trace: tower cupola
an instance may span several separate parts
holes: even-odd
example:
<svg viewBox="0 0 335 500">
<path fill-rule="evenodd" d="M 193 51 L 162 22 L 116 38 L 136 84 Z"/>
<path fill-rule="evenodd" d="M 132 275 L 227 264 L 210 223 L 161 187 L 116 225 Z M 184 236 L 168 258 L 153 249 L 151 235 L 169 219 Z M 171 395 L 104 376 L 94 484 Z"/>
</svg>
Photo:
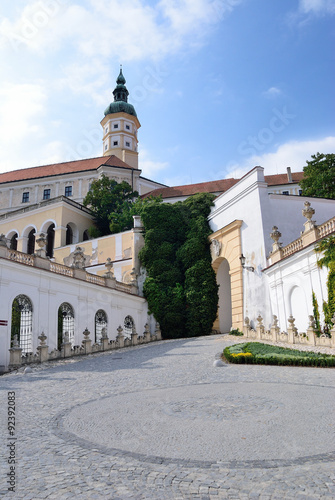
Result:
<svg viewBox="0 0 335 500">
<path fill-rule="evenodd" d="M 134 168 L 138 168 L 138 148 L 137 131 L 141 126 L 138 119 L 134 106 L 127 102 L 129 93 L 125 84 L 126 80 L 121 69 L 116 81 L 116 86 L 113 92 L 114 100 L 106 109 L 104 113 L 105 116 L 101 122 L 103 129 L 103 155 L 106 156 L 113 154 Z"/>
</svg>

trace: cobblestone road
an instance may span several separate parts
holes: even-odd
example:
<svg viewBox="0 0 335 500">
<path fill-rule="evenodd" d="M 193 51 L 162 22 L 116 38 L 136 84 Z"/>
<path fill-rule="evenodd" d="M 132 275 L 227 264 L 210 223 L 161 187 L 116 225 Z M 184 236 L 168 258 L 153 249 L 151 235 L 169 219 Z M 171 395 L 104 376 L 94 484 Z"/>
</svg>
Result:
<svg viewBox="0 0 335 500">
<path fill-rule="evenodd" d="M 160 342 L 37 367 L 30 373 L 13 373 L 0 377 L 1 480 L 0 495 L 5 499 L 109 499 L 114 500 L 139 499 L 306 499 L 335 498 L 335 418 L 335 371 L 330 369 L 242 365 L 213 366 L 213 361 L 226 345 L 237 342 L 226 335 Z M 15 391 L 16 411 L 15 469 L 16 489 L 14 493 L 7 490 L 10 450 L 7 427 L 7 391 Z"/>
</svg>

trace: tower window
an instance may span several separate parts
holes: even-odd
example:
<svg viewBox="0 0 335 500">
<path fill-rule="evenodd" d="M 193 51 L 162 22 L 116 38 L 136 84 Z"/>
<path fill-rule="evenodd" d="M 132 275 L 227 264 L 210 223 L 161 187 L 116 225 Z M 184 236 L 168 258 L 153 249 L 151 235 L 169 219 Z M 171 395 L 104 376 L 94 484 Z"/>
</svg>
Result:
<svg viewBox="0 0 335 500">
<path fill-rule="evenodd" d="M 126 146 L 129 147 L 130 147 L 130 142 L 126 142 Z"/>
<path fill-rule="evenodd" d="M 72 196 L 72 186 L 66 186 L 65 189 L 65 196 L 68 197 Z"/>
<path fill-rule="evenodd" d="M 26 203 L 29 202 L 29 192 L 24 192 L 22 195 L 22 203 Z"/>
<path fill-rule="evenodd" d="M 106 143 L 105 148 L 105 150 L 107 150 L 107 146 L 108 147 Z"/>
<path fill-rule="evenodd" d="M 113 127 L 114 129 L 118 129 L 118 124 L 114 124 Z"/>
<path fill-rule="evenodd" d="M 51 190 L 49 189 L 44 189 L 43 194 L 43 200 L 47 200 L 50 199 Z"/>
<path fill-rule="evenodd" d="M 118 141 L 113 141 L 113 146 L 117 146 L 118 145 Z"/>
<path fill-rule="evenodd" d="M 126 129 L 129 130 L 130 130 L 130 126 L 128 125 L 126 125 Z"/>
<path fill-rule="evenodd" d="M 106 134 L 108 132 L 108 128 L 106 128 L 105 131 Z"/>
</svg>

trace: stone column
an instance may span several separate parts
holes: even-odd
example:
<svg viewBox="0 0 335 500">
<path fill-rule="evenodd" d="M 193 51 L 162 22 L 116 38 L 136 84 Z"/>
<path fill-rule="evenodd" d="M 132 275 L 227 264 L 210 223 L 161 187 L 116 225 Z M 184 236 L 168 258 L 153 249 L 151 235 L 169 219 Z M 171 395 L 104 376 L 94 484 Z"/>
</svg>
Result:
<svg viewBox="0 0 335 500">
<path fill-rule="evenodd" d="M 276 315 L 273 315 L 273 323 L 271 327 L 270 331 L 272 338 L 273 341 L 276 342 L 278 341 L 278 334 L 280 333 L 280 329 L 278 325 L 278 319 Z"/>
<path fill-rule="evenodd" d="M 162 340 L 162 338 L 160 326 L 158 322 L 156 322 L 155 332 L 156 340 Z"/>
<path fill-rule="evenodd" d="M 256 328 L 257 338 L 261 340 L 264 333 L 265 328 L 262 322 L 263 322 L 263 319 L 261 315 L 259 314 L 257 318 L 257 320 L 258 324 Z"/>
<path fill-rule="evenodd" d="M 54 228 L 55 235 L 54 244 L 54 248 L 58 248 L 66 245 L 66 236 L 67 228 L 63 226 L 58 226 Z"/>
<path fill-rule="evenodd" d="M 102 349 L 104 351 L 108 349 L 108 344 L 109 340 L 107 335 L 107 331 L 105 327 L 103 328 L 102 329 L 101 343 Z"/>
<path fill-rule="evenodd" d="M 318 236 L 317 227 L 315 221 L 312 220 L 312 216 L 315 214 L 315 210 L 311 206 L 310 202 L 306 201 L 304 204 L 304 208 L 302 211 L 303 216 L 308 220 L 304 224 L 305 229 L 302 234 L 303 245 L 304 247 L 317 240 Z"/>
<path fill-rule="evenodd" d="M 84 347 L 84 353 L 86 354 L 90 354 L 92 351 L 91 342 L 92 342 L 90 338 L 89 339 L 90 332 L 86 327 L 83 333 L 84 337 L 84 339 L 82 342 L 82 343 Z"/>
<path fill-rule="evenodd" d="M 144 335 L 143 333 L 144 340 L 145 342 L 149 342 L 151 341 L 151 337 L 150 328 L 148 323 L 146 323 L 144 329 L 145 327 Z"/>
<path fill-rule="evenodd" d="M 310 315 L 309 316 L 309 326 L 307 330 L 306 334 L 308 338 L 308 343 L 311 345 L 316 345 L 315 332 L 315 323 L 314 316 Z"/>
<path fill-rule="evenodd" d="M 247 317 L 245 317 L 243 329 L 243 332 L 244 336 L 249 337 L 249 331 L 251 330 L 250 323 L 250 319 Z"/>
<path fill-rule="evenodd" d="M 124 347 L 124 341 L 123 330 L 121 326 L 121 324 L 117 329 L 118 334 L 116 339 L 119 347 Z"/>
<path fill-rule="evenodd" d="M 38 353 L 39 357 L 39 361 L 42 363 L 46 361 L 48 361 L 49 357 L 48 350 L 48 345 L 46 345 L 46 342 L 47 336 L 46 336 L 43 331 L 40 336 L 37 338 L 40 340 L 40 344 L 37 348 Z"/>
<path fill-rule="evenodd" d="M 282 259 L 283 255 L 282 244 L 279 240 L 282 235 L 278 230 L 278 226 L 273 226 L 272 231 L 270 234 L 271 239 L 272 238 L 273 242 L 272 246 L 272 250 L 270 254 L 271 261 L 271 265 L 278 261 Z"/>
<path fill-rule="evenodd" d="M 61 345 L 61 347 L 62 357 L 66 358 L 71 356 L 71 351 L 72 345 L 70 341 L 69 343 L 69 336 L 68 332 L 65 332 L 63 342 Z"/>
<path fill-rule="evenodd" d="M 289 325 L 287 329 L 288 337 L 288 342 L 291 344 L 295 344 L 295 334 L 297 333 L 297 329 L 294 324 L 295 320 L 295 319 L 291 314 L 288 319 L 288 321 Z"/>
<path fill-rule="evenodd" d="M 37 256 L 42 258 L 46 258 L 46 248 L 47 238 L 45 233 L 41 232 L 37 237 L 35 241 L 38 247 L 35 252 Z"/>
<path fill-rule="evenodd" d="M 131 342 L 133 346 L 137 345 L 138 343 L 138 338 L 135 326 L 134 324 L 132 328 L 131 338 Z"/>
<path fill-rule="evenodd" d="M 14 339 L 12 343 L 12 348 L 9 349 L 10 353 L 10 357 L 9 368 L 13 369 L 18 368 L 21 366 L 22 362 L 22 348 L 20 348 L 17 335 L 14 335 Z"/>
</svg>

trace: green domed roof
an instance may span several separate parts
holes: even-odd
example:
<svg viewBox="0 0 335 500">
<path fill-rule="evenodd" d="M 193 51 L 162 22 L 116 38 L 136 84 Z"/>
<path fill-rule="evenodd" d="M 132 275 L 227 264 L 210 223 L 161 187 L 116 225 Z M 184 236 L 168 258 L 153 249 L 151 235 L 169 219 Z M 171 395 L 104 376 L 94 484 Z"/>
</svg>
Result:
<svg viewBox="0 0 335 500">
<path fill-rule="evenodd" d="M 120 112 L 124 112 L 133 116 L 137 117 L 136 110 L 135 112 L 134 106 L 127 102 L 121 101 L 114 101 L 108 106 L 104 112 L 105 117 L 106 115 Z"/>
<path fill-rule="evenodd" d="M 114 97 L 114 101 L 107 107 L 104 113 L 106 117 L 106 115 L 120 112 L 124 112 L 133 116 L 137 117 L 136 111 L 132 105 L 128 103 L 128 97 L 129 93 L 125 85 L 126 80 L 122 72 L 122 68 L 120 68 L 120 72 L 116 81 L 117 85 L 113 92 Z"/>
</svg>

